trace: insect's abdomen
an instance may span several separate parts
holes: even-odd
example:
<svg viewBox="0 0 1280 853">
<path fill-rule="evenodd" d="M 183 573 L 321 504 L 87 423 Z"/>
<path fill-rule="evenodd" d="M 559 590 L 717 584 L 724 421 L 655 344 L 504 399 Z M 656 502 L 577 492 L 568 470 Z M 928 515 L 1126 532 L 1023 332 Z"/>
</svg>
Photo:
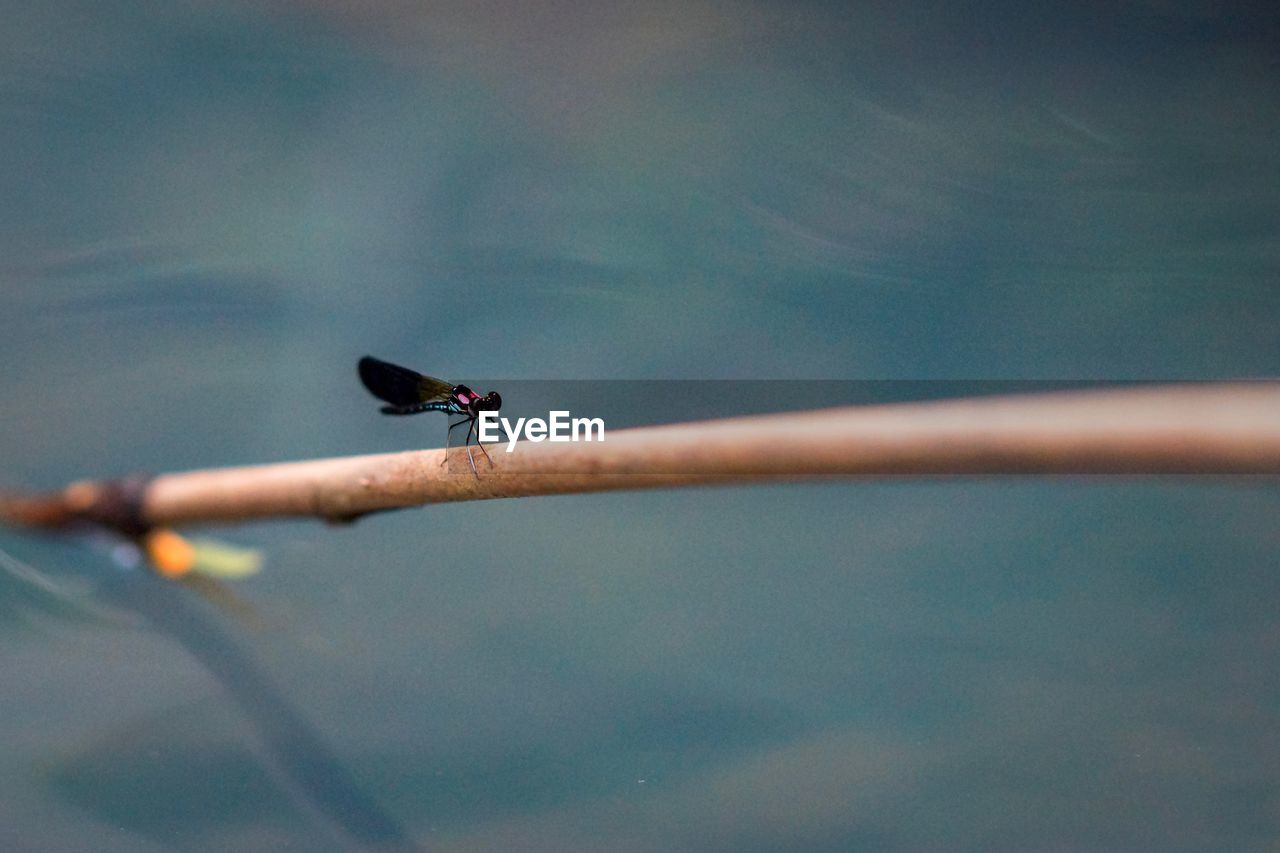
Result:
<svg viewBox="0 0 1280 853">
<path fill-rule="evenodd" d="M 436 401 L 427 403 L 421 403 L 404 406 L 383 406 L 380 411 L 384 414 L 391 415 L 410 415 L 430 411 L 453 412 L 451 405 L 448 401 Z"/>
</svg>

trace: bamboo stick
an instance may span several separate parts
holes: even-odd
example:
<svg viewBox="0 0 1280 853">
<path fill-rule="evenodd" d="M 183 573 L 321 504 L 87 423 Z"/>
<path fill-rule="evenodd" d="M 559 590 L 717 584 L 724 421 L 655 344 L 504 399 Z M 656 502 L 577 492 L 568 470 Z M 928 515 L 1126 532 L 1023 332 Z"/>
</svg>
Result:
<svg viewBox="0 0 1280 853">
<path fill-rule="evenodd" d="M 331 521 L 350 520 L 371 512 L 434 503 L 557 494 L 847 476 L 1050 474 L 1280 474 L 1280 381 L 1168 385 L 843 408 L 610 431 L 602 443 L 519 443 L 511 454 L 501 445 L 487 445 L 492 465 L 476 450 L 474 475 L 461 447 L 445 466 L 441 449 L 162 474 L 137 487 L 135 524 L 142 527 L 237 522 L 260 518 L 312 516 Z M 101 501 L 105 484 L 80 483 L 49 497 L 0 499 L 0 519 L 50 527 Z"/>
</svg>

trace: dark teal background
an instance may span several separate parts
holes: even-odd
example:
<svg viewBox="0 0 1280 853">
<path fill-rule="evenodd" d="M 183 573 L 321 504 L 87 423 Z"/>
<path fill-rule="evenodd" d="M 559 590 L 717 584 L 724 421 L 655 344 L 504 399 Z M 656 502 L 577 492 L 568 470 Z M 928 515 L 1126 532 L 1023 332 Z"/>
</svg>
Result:
<svg viewBox="0 0 1280 853">
<path fill-rule="evenodd" d="M 0 3 L 0 487 L 51 488 L 84 477 L 383 451 L 443 441 L 439 418 L 382 419 L 354 376 L 366 352 L 486 389 L 529 379 L 1131 380 L 1274 376 L 1280 369 L 1279 16 L 1261 4 L 1158 1 L 1123 3 L 422 2 L 320 0 Z M 231 699 L 235 668 L 250 660 L 407 838 L 456 850 L 1272 850 L 1279 835 L 1280 493 L 1273 480 L 1073 478 L 856 483 L 552 498 L 447 506 L 375 517 L 347 529 L 294 521 L 219 533 L 268 554 L 266 571 L 235 589 L 261 612 L 257 629 L 189 603 L 250 654 L 239 660 L 181 621 L 158 629 L 137 615 L 135 589 L 100 551 L 0 532 L 0 546 L 58 588 L 0 572 L 0 846 L 13 850 L 338 849 L 354 844 L 339 815 L 283 771 L 258 718 Z M 311 790 L 336 790 L 338 776 L 316 766 Z M 646 401 L 634 420 L 681 420 Z M 735 412 L 713 396 L 697 416 Z"/>
</svg>

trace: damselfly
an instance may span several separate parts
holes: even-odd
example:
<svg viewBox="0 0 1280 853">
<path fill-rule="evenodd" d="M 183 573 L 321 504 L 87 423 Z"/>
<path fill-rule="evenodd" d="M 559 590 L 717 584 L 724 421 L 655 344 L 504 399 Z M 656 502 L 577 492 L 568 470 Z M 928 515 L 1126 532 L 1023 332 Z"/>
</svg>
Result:
<svg viewBox="0 0 1280 853">
<path fill-rule="evenodd" d="M 408 415 L 432 411 L 444 412 L 448 415 L 460 415 L 463 419 L 450 424 L 449 432 L 466 422 L 469 426 L 466 441 L 468 456 L 475 474 L 475 465 L 468 446 L 474 432 L 478 436 L 478 423 L 481 412 L 499 412 L 502 398 L 494 390 L 482 396 L 464 385 L 455 385 L 370 356 L 365 356 L 358 362 L 358 370 L 361 381 L 371 394 L 389 404 L 381 408 L 381 413 L 389 415 Z M 482 443 L 477 443 L 492 467 L 492 462 Z"/>
</svg>

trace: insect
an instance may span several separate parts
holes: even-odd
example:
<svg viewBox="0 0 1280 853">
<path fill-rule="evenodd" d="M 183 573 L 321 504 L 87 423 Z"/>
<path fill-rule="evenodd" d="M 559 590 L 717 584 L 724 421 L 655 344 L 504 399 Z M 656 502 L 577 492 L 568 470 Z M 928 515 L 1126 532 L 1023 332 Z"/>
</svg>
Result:
<svg viewBox="0 0 1280 853">
<path fill-rule="evenodd" d="M 389 415 L 408 415 L 438 410 L 449 415 L 460 415 L 464 418 L 450 424 L 449 432 L 465 423 L 469 424 L 466 443 L 468 455 L 474 473 L 475 465 L 469 446 L 472 434 L 476 434 L 478 440 L 478 424 L 480 413 L 487 411 L 498 412 L 501 406 L 501 396 L 493 390 L 482 396 L 464 385 L 455 385 L 370 356 L 364 356 L 358 363 L 359 378 L 372 395 L 390 404 L 381 408 L 381 413 Z M 492 466 L 492 462 L 482 443 L 478 441 L 478 445 Z"/>
</svg>

